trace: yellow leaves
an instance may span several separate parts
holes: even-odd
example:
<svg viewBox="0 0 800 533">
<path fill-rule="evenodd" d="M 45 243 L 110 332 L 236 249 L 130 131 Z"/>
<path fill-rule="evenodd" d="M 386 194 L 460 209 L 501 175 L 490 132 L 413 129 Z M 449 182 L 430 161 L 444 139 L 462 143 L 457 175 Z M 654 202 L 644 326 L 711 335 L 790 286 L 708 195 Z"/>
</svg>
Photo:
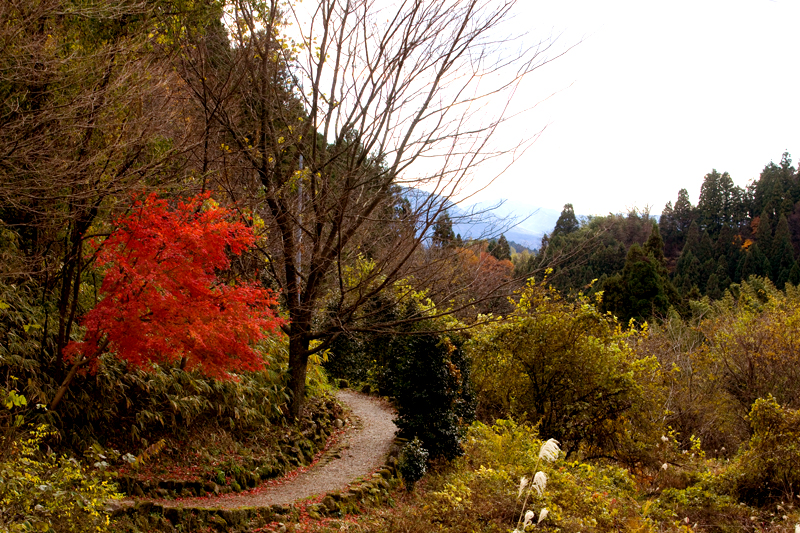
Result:
<svg viewBox="0 0 800 533">
<path fill-rule="evenodd" d="M 11 445 L 9 454 L 0 461 L 0 478 L 5 480 L 2 503 L 6 517 L 14 517 L 11 523 L 4 523 L 12 531 L 28 530 L 23 525 L 33 526 L 36 530 L 49 531 L 58 520 L 59 531 L 106 531 L 109 523 L 105 508 L 109 500 L 120 498 L 112 485 L 88 471 L 75 459 L 50 453 L 42 453 L 39 444 L 53 432 L 45 425 L 39 425 L 30 429 L 28 437 L 18 436 Z"/>
<path fill-rule="evenodd" d="M 354 265 L 347 265 L 343 271 L 342 279 L 345 287 L 347 289 L 356 287 L 368 280 L 369 278 L 373 278 L 373 274 L 377 265 L 374 260 L 368 258 L 359 253 Z"/>
</svg>

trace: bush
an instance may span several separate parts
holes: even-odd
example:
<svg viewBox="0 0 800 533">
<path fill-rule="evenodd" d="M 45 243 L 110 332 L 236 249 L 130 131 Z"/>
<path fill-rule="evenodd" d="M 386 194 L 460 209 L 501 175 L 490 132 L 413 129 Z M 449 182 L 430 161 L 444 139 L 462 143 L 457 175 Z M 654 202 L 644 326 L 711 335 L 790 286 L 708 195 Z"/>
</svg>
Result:
<svg viewBox="0 0 800 533">
<path fill-rule="evenodd" d="M 236 381 L 220 381 L 182 370 L 176 365 L 153 365 L 145 371 L 133 369 L 110 354 L 103 355 L 97 373 L 91 376 L 78 376 L 56 412 L 41 409 L 28 413 L 28 422 L 44 424 L 61 434 L 61 442 L 77 450 L 85 449 L 97 441 L 114 440 L 116 445 L 149 443 L 160 432 L 182 434 L 193 424 L 226 424 L 240 432 L 256 431 L 265 424 L 283 420 L 282 407 L 288 400 L 285 384 L 288 365 L 288 340 L 272 336 L 261 341 L 257 348 L 268 366 L 259 372 L 242 372 Z M 18 376 L 24 394 L 32 405 L 48 405 L 64 377 L 65 369 L 61 357 L 56 355 L 54 332 L 58 330 L 58 313 L 47 299 L 29 283 L 12 284 L 0 278 L 0 374 Z M 324 378 L 317 357 L 310 362 L 308 372 L 310 390 L 318 390 L 324 386 Z"/>
<path fill-rule="evenodd" d="M 397 467 L 408 489 L 411 490 L 417 481 L 419 481 L 425 474 L 427 470 L 428 451 L 423 447 L 421 442 L 418 438 L 414 438 L 413 440 L 404 445 L 399 455 Z"/>
<path fill-rule="evenodd" d="M 287 341 L 270 336 L 257 347 L 270 366 L 261 371 L 240 373 L 237 381 L 221 381 L 205 377 L 196 372 L 186 372 L 174 365 L 153 365 L 146 371 L 133 369 L 110 354 L 103 355 L 97 373 L 90 377 L 78 377 L 56 412 L 41 409 L 28 414 L 28 421 L 38 424 L 44 423 L 61 433 L 62 442 L 78 450 L 85 449 L 97 440 L 114 439 L 117 444 L 140 444 L 159 432 L 182 433 L 194 423 L 223 423 L 241 431 L 257 430 L 265 424 L 284 418 L 280 407 L 288 401 L 284 382 L 288 365 Z M 31 405 L 49 403 L 63 378 L 64 370 L 61 358 L 53 356 L 54 344 L 53 337 L 42 333 L 54 331 L 54 313 L 41 305 L 41 297 L 27 285 L 9 285 L 0 280 L 0 373 L 16 375 Z M 309 381 L 320 375 L 317 365 L 309 364 Z"/>
<path fill-rule="evenodd" d="M 742 420 L 756 400 L 771 395 L 780 403 L 796 409 L 800 409 L 800 352 L 796 342 L 800 334 L 800 289 L 787 285 L 785 293 L 777 290 L 768 279 L 751 278 L 746 282 L 732 286 L 723 299 L 716 303 L 712 315 L 700 325 L 707 339 L 708 357 L 717 364 L 718 385 L 732 401 L 737 418 Z"/>
<path fill-rule="evenodd" d="M 398 417 L 396 421 L 401 436 L 407 438 L 418 437 L 429 451 L 431 459 L 441 457 L 450 460 L 463 454 L 462 443 L 464 432 L 464 423 L 472 420 L 472 398 L 468 375 L 468 365 L 463 353 L 453 341 L 461 344 L 461 339 L 443 335 L 426 334 L 414 336 L 399 337 L 392 343 L 388 368 L 382 388 L 398 401 Z M 420 327 L 427 327 L 423 322 Z"/>
<path fill-rule="evenodd" d="M 739 505 L 732 497 L 721 494 L 713 488 L 713 482 L 711 477 L 707 477 L 699 482 L 684 489 L 671 488 L 664 490 L 652 506 L 648 509 L 652 517 L 664 522 L 679 520 L 686 517 L 690 517 L 690 522 L 702 524 L 706 528 L 712 531 L 733 533 L 747 530 L 754 525 L 750 518 L 755 510 Z"/>
<path fill-rule="evenodd" d="M 483 326 L 466 346 L 473 363 L 473 374 L 478 397 L 478 415 L 484 421 L 508 417 L 539 425 L 539 431 L 560 441 L 568 454 L 582 448 L 589 455 L 608 455 L 623 446 L 625 438 L 646 438 L 652 443 L 658 438 L 651 426 L 655 418 L 643 410 L 652 408 L 661 391 L 653 387 L 645 393 L 643 387 L 649 380 L 637 381 L 637 375 L 657 373 L 655 359 L 638 360 L 630 345 L 638 332 L 623 333 L 613 316 L 601 313 L 593 302 L 581 296 L 574 301 L 566 301 L 551 287 L 531 281 L 521 293 L 516 311 L 507 321 Z"/>
<path fill-rule="evenodd" d="M 520 480 L 524 476 L 532 480 L 536 471 L 543 471 L 549 480 L 541 496 L 536 491 L 531 493 L 524 510 L 534 510 L 538 518 L 542 508 L 550 510 L 547 518 L 530 531 L 560 531 L 564 533 L 628 531 L 653 532 L 646 520 L 639 517 L 634 484 L 624 469 L 580 463 L 552 463 L 537 460 L 543 444 L 533 426 L 501 419 L 491 426 L 476 422 L 468 429 L 465 443 L 466 453 L 444 470 L 428 473 L 423 490 L 414 492 L 415 507 L 406 512 L 403 508 L 392 516 L 391 523 L 384 528 L 375 528 L 370 531 L 415 532 L 436 531 L 458 533 L 467 531 L 508 532 L 517 524 L 525 494 L 520 497 Z"/>
<path fill-rule="evenodd" d="M 720 477 L 721 486 L 740 500 L 749 504 L 760 506 L 777 501 L 794 501 L 800 490 L 800 411 L 780 406 L 773 396 L 766 399 L 760 399 L 755 402 L 748 416 L 753 432 L 750 442 L 737 456 L 730 466 Z"/>
<path fill-rule="evenodd" d="M 439 332 L 457 329 L 462 326 L 455 319 L 446 317 L 424 318 L 436 313 L 434 303 L 400 283 L 395 286 L 395 294 L 385 294 L 370 303 L 368 310 L 375 309 L 375 315 L 368 314 L 370 320 L 409 321 L 391 333 L 364 333 L 340 337 L 331 349 L 332 355 L 325 364 L 334 378 L 346 378 L 363 381 L 372 389 L 395 400 L 398 411 L 397 425 L 400 429 L 400 436 L 408 439 L 419 438 L 432 459 L 443 458 L 450 460 L 461 455 L 464 426 L 474 419 L 474 397 L 469 379 L 470 365 L 462 347 L 466 339 L 460 334 Z M 364 327 L 370 325 L 365 318 Z"/>
<path fill-rule="evenodd" d="M 55 434 L 44 424 L 25 431 L 21 423 L 22 414 L 4 418 L 2 453 L 0 457 L 0 530 L 13 532 L 34 531 L 75 532 L 92 531 L 99 532 L 108 530 L 109 518 L 106 509 L 109 500 L 120 497 L 114 486 L 93 472 L 87 470 L 75 459 L 57 455 L 42 445 L 44 439 Z M 26 398 L 14 390 L 0 387 L 0 397 L 6 410 L 10 412 L 26 405 Z"/>
</svg>

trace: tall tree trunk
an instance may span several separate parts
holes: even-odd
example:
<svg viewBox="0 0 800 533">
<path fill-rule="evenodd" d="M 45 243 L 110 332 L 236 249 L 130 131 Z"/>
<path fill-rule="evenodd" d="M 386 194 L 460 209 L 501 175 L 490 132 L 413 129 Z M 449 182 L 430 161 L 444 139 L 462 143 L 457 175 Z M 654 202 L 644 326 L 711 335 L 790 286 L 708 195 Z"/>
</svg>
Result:
<svg viewBox="0 0 800 533">
<path fill-rule="evenodd" d="M 305 334 L 292 332 L 289 342 L 289 369 L 290 377 L 289 386 L 291 393 L 291 397 L 289 407 L 289 416 L 292 421 L 297 420 L 305 398 L 306 377 L 307 373 L 308 353 L 308 341 Z M 292 327 L 293 331 L 295 327 L 293 323 Z"/>
</svg>

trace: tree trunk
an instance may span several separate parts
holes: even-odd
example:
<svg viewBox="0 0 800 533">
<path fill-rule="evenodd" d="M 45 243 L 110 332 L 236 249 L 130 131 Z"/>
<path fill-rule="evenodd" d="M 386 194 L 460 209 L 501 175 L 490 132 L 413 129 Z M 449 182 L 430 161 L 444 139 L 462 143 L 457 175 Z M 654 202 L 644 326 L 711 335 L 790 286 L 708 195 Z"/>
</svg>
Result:
<svg viewBox="0 0 800 533">
<path fill-rule="evenodd" d="M 294 333 L 290 336 L 289 347 L 289 371 L 290 377 L 289 386 L 291 393 L 289 408 L 289 418 L 293 421 L 297 420 L 305 398 L 305 393 L 308 356 L 308 341 L 303 334 Z"/>
</svg>

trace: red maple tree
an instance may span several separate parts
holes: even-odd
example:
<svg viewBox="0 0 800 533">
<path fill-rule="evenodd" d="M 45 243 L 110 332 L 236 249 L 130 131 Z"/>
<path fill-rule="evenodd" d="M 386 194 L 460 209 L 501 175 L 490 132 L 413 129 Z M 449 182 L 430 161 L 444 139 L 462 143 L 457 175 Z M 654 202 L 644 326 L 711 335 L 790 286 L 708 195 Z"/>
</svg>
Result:
<svg viewBox="0 0 800 533">
<path fill-rule="evenodd" d="M 209 376 L 224 379 L 235 378 L 230 372 L 261 369 L 266 363 L 252 345 L 284 324 L 276 312 L 277 300 L 273 291 L 239 280 L 222 280 L 219 273 L 229 270 L 231 257 L 239 255 L 254 245 L 255 237 L 250 227 L 234 219 L 229 211 L 210 202 L 208 194 L 198 195 L 171 208 L 168 201 L 151 194 L 143 200 L 137 199 L 130 214 L 116 221 L 117 228 L 102 244 L 97 255 L 97 264 L 106 271 L 101 288 L 102 300 L 81 320 L 87 331 L 83 340 L 70 342 L 64 349 L 64 358 L 73 364 L 70 372 L 51 403 L 51 410 L 60 401 L 70 382 L 81 366 L 96 370 L 100 354 L 108 350 L 136 367 L 146 369 L 151 365 L 181 361 L 186 369 L 196 369 Z"/>
</svg>

